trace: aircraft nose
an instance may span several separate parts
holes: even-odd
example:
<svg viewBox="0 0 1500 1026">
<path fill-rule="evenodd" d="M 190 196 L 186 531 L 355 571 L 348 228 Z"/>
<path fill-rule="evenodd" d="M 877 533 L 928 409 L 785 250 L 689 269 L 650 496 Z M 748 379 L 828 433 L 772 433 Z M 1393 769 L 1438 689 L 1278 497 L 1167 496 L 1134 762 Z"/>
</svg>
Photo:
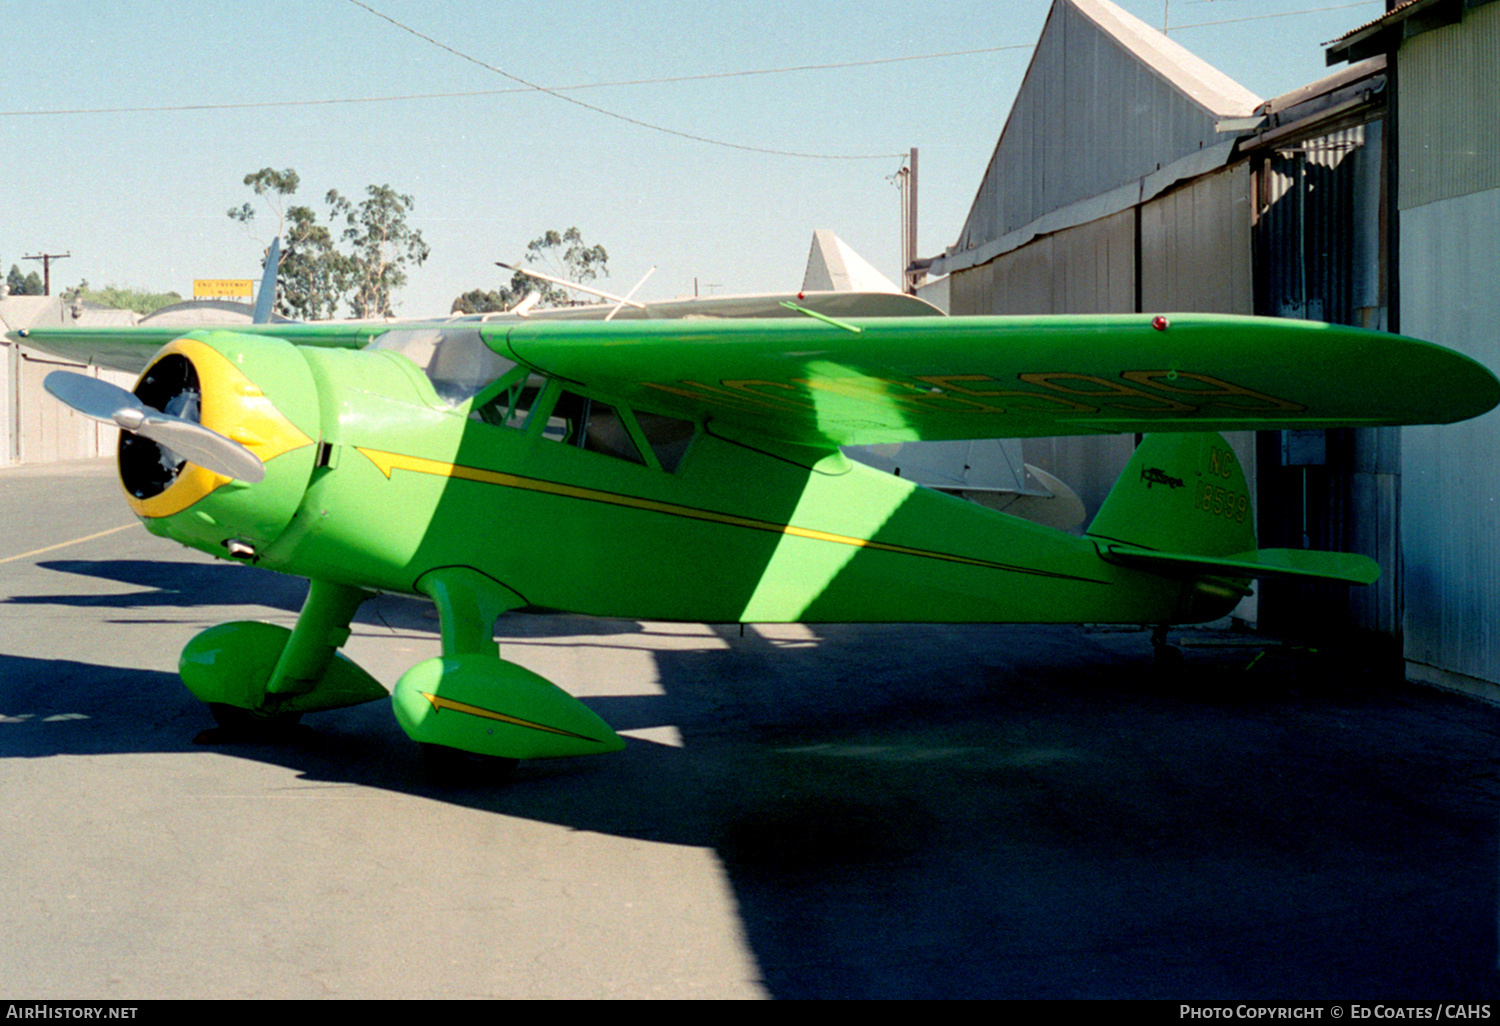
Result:
<svg viewBox="0 0 1500 1026">
<path fill-rule="evenodd" d="M 299 496 L 312 458 L 280 462 L 280 474 L 272 474 L 271 461 L 299 449 L 313 450 L 313 439 L 278 407 L 250 374 L 275 382 L 279 401 L 289 402 L 310 429 L 316 431 L 316 402 L 305 364 L 292 346 L 280 340 L 216 333 L 203 337 L 183 337 L 161 349 L 134 388 L 135 409 L 110 418 L 123 428 L 118 452 L 121 481 L 132 509 L 143 518 L 165 518 L 198 504 L 232 483 L 239 485 L 221 494 L 244 493 L 270 476 L 284 479 Z"/>
<path fill-rule="evenodd" d="M 126 491 L 136 499 L 147 499 L 166 491 L 179 479 L 190 461 L 218 475 L 253 483 L 264 478 L 264 463 L 238 443 L 201 425 L 202 387 L 194 362 L 182 353 L 168 353 L 150 366 L 133 391 L 136 406 L 117 409 L 110 418 L 123 429 L 119 447 L 121 475 Z"/>
</svg>

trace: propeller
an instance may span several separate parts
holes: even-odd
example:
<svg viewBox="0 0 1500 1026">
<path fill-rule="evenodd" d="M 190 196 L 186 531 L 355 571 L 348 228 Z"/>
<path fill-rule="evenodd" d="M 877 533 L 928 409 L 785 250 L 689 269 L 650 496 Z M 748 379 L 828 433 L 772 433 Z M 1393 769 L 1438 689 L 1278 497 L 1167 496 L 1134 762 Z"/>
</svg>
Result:
<svg viewBox="0 0 1500 1026">
<path fill-rule="evenodd" d="M 260 482 L 265 476 L 264 464 L 256 455 L 242 445 L 192 420 L 150 408 L 131 392 L 105 381 L 66 371 L 53 371 L 44 379 L 44 388 L 62 402 L 83 415 L 102 422 L 115 424 L 124 430 L 139 435 L 208 470 L 248 483 Z"/>
</svg>

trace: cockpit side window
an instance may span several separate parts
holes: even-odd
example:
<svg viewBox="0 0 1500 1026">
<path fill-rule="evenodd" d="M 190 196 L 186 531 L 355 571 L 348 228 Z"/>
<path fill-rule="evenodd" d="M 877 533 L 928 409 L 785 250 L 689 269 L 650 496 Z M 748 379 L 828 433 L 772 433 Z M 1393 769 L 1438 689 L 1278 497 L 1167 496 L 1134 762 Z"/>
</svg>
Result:
<svg viewBox="0 0 1500 1026">
<path fill-rule="evenodd" d="M 519 428 L 524 427 L 531 410 L 537 403 L 546 385 L 546 380 L 543 376 L 531 373 L 525 367 L 517 367 L 477 395 L 470 416 L 489 424 Z"/>
<path fill-rule="evenodd" d="M 582 445 L 586 450 L 611 456 L 643 465 L 647 463 L 628 426 L 629 412 L 598 400 L 592 400 L 589 404 L 589 411 Z"/>
<path fill-rule="evenodd" d="M 696 423 L 660 414 L 638 412 L 563 388 L 561 383 L 518 367 L 478 395 L 470 416 L 492 425 L 527 431 L 544 439 L 670 473 L 675 472 L 696 433 Z"/>
<path fill-rule="evenodd" d="M 561 392 L 550 413 L 542 430 L 543 437 L 566 444 L 581 447 L 588 416 L 590 400 L 578 394 L 566 390 Z"/>
</svg>

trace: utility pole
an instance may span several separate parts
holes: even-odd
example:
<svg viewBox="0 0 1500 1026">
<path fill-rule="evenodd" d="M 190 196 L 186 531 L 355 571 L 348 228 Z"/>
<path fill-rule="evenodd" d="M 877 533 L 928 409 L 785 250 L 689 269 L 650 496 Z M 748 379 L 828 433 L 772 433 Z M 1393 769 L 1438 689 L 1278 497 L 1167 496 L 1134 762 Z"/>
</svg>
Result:
<svg viewBox="0 0 1500 1026">
<path fill-rule="evenodd" d="M 50 264 L 52 260 L 67 258 L 71 256 L 71 252 L 62 254 L 49 254 L 28 255 L 23 258 L 25 259 L 42 261 L 44 266 L 44 295 L 50 296 Z"/>
<path fill-rule="evenodd" d="M 918 150 L 914 146 L 910 151 L 906 165 L 897 172 L 898 184 L 901 191 L 902 281 L 902 292 L 915 295 L 920 273 L 910 271 L 911 264 L 918 258 L 917 241 L 917 182 Z"/>
</svg>

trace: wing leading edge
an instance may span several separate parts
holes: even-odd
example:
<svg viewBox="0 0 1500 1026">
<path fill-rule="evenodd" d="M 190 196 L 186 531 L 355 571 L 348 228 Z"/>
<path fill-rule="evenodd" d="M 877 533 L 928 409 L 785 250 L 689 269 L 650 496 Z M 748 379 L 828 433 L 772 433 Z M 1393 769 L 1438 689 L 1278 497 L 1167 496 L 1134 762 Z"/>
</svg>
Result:
<svg viewBox="0 0 1500 1026">
<path fill-rule="evenodd" d="M 143 325 L 107 328 L 71 327 L 21 329 L 8 333 L 7 337 L 25 346 L 76 362 L 136 373 L 142 372 L 156 351 L 171 341 L 198 332 L 225 330 L 238 334 L 263 335 L 286 340 L 296 344 L 360 349 L 375 337 L 393 326 L 384 322 L 334 322 L 310 324 L 291 323 L 212 325 Z"/>
<path fill-rule="evenodd" d="M 787 308 L 791 301 L 807 310 L 833 317 L 943 317 L 942 312 L 920 298 L 896 293 L 839 292 L 814 292 L 731 296 L 714 296 L 645 303 L 617 310 L 612 303 L 531 310 L 524 314 L 508 312 L 426 319 L 328 322 L 145 324 L 126 327 L 39 327 L 10 332 L 7 337 L 29 347 L 75 362 L 140 373 L 158 348 L 191 332 L 225 330 L 241 334 L 263 334 L 285 339 L 299 345 L 359 348 L 389 330 L 441 330 L 476 324 L 501 325 L 543 321 L 602 322 L 613 313 L 616 321 L 642 319 L 716 322 L 727 319 L 798 318 L 803 312 Z"/>
<path fill-rule="evenodd" d="M 1474 360 L 1439 346 L 1397 335 L 1319 323 L 1224 315 L 1183 314 L 1154 319 L 1145 315 L 865 318 L 834 322 L 801 317 L 792 319 L 484 325 L 485 343 L 509 358 L 643 408 L 728 425 L 768 438 L 823 447 L 928 440 L 1019 437 L 1131 432 L 1345 427 L 1454 422 L 1483 413 L 1500 402 L 1500 381 Z"/>
</svg>

